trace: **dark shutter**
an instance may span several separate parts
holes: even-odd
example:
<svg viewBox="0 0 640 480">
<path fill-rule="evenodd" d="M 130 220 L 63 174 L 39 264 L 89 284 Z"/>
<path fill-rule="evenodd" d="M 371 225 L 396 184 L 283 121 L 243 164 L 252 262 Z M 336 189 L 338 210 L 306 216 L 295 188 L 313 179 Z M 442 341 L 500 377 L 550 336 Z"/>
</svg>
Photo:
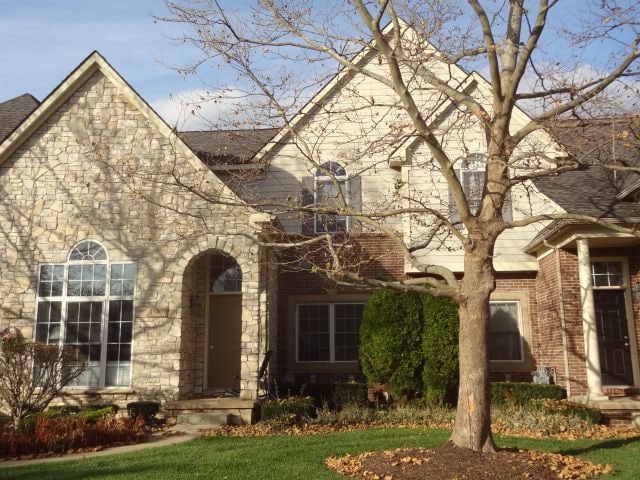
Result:
<svg viewBox="0 0 640 480">
<path fill-rule="evenodd" d="M 314 176 L 306 176 L 302 178 L 302 183 L 301 202 L 302 206 L 314 205 Z M 314 235 L 314 213 L 300 212 L 299 215 L 301 226 L 301 233 L 304 235 Z"/>
<path fill-rule="evenodd" d="M 362 212 L 362 199 L 361 176 L 354 176 L 347 181 L 349 182 L 348 189 L 349 194 L 348 203 L 350 208 L 355 211 Z M 362 232 L 362 224 L 357 218 L 351 217 L 350 222 L 350 231 L 355 232 Z"/>
</svg>

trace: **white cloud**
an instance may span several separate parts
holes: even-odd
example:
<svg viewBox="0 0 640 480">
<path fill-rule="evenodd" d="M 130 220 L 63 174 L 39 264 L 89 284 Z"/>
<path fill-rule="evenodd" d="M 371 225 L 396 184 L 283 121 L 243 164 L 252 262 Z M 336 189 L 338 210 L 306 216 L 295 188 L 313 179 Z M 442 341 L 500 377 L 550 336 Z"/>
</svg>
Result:
<svg viewBox="0 0 640 480">
<path fill-rule="evenodd" d="M 243 93 L 234 89 L 213 92 L 198 89 L 178 92 L 167 98 L 162 98 L 150 103 L 156 111 L 169 125 L 174 126 L 180 131 L 195 130 L 205 130 L 247 127 L 252 121 L 251 108 Z"/>
</svg>

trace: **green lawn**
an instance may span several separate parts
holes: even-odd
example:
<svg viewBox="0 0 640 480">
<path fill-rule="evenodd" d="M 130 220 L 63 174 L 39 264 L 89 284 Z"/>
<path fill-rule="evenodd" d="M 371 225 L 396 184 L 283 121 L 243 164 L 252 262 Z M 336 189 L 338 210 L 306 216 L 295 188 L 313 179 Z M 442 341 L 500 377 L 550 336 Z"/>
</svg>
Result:
<svg viewBox="0 0 640 480">
<path fill-rule="evenodd" d="M 222 437 L 202 438 L 175 446 L 154 448 L 132 453 L 65 462 L 58 462 L 0 470 L 0 479 L 25 480 L 29 479 L 64 480 L 97 480 L 190 479 L 243 480 L 253 478 L 264 480 L 315 480 L 344 478 L 327 470 L 322 463 L 326 456 L 400 447 L 422 446 L 427 447 L 438 446 L 447 440 L 448 432 L 437 430 L 409 429 L 397 429 L 377 430 L 373 429 L 303 437 Z M 505 438 L 498 441 L 501 446 L 512 446 L 573 454 L 596 462 L 613 464 L 618 472 L 614 479 L 640 479 L 640 440 L 574 441 L 538 440 Z"/>
</svg>

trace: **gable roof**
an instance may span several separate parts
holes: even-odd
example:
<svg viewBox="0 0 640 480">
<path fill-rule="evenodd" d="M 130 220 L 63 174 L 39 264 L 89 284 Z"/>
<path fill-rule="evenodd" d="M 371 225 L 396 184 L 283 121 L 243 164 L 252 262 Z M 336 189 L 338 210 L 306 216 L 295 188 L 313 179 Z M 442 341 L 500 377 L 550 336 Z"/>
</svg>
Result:
<svg viewBox="0 0 640 480">
<path fill-rule="evenodd" d="M 58 108 L 62 105 L 93 75 L 98 72 L 104 75 L 118 90 L 146 119 L 161 134 L 170 140 L 175 151 L 180 154 L 196 169 L 202 169 L 203 163 L 198 157 L 180 137 L 175 130 L 166 123 L 153 109 L 106 60 L 99 52 L 94 51 L 53 90 L 12 132 L 0 145 L 0 166 L 28 139 L 37 131 Z M 206 168 L 203 174 L 210 175 L 211 181 L 220 182 L 229 188 L 219 177 Z"/>
<path fill-rule="evenodd" d="M 13 132 L 16 128 L 40 103 L 30 94 L 26 93 L 22 95 L 0 103 L 0 143 Z"/>
<path fill-rule="evenodd" d="M 184 154 L 186 159 L 195 166 L 199 166 L 199 161 L 196 156 L 175 132 L 106 60 L 99 52 L 94 51 L 81 62 L 22 122 L 0 145 L 0 165 L 49 118 L 49 116 L 70 98 L 72 94 L 94 74 L 100 72 L 125 95 L 128 101 L 145 116 L 148 121 L 157 128 L 160 133 L 171 139 L 177 151 Z"/>
<path fill-rule="evenodd" d="M 616 172 L 597 166 L 593 166 L 587 169 L 565 172 L 557 176 L 534 179 L 534 183 L 539 190 L 566 211 L 570 213 L 582 214 L 605 219 L 619 220 L 631 217 L 640 217 L 640 204 L 634 201 L 626 201 L 616 197 L 620 189 L 620 174 Z"/>
<path fill-rule="evenodd" d="M 279 132 L 280 128 L 266 128 L 264 129 L 212 131 L 190 131 L 180 132 L 179 135 L 182 139 L 206 165 L 215 170 L 231 169 L 236 165 L 257 165 L 252 162 L 253 157 Z"/>
<path fill-rule="evenodd" d="M 622 170 L 618 171 L 602 167 L 603 164 L 616 165 L 624 167 L 640 167 L 640 117 L 632 116 L 576 122 L 572 120 L 561 122 L 553 128 L 552 134 L 565 148 L 569 154 L 582 165 L 581 169 L 552 176 L 535 179 L 534 183 L 540 192 L 555 202 L 567 212 L 587 215 L 614 223 L 640 220 L 640 203 L 630 195 L 640 189 L 640 175 L 634 171 Z M 585 222 L 574 220 L 555 220 L 541 230 L 524 250 L 531 251 L 544 240 L 567 227 L 585 225 Z"/>
<path fill-rule="evenodd" d="M 565 172 L 556 176 L 542 177 L 534 180 L 534 184 L 544 194 L 568 212 L 583 214 L 606 219 L 620 219 L 640 216 L 640 205 L 635 201 L 624 201 L 639 185 L 640 175 L 634 171 L 606 169 L 602 165 L 615 165 L 623 167 L 640 167 L 640 118 L 634 116 L 576 122 L 572 120 L 561 121 L 553 128 L 551 133 L 565 148 L 568 154 L 582 166 L 579 170 Z"/>
</svg>

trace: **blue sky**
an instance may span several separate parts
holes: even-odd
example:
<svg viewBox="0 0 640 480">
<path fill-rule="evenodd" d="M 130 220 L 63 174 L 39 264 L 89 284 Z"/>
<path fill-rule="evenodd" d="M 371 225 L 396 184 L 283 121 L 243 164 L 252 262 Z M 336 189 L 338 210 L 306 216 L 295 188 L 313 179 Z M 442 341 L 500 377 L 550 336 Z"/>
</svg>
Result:
<svg viewBox="0 0 640 480">
<path fill-rule="evenodd" d="M 130 84 L 170 123 L 183 130 L 211 128 L 209 123 L 188 115 L 189 109 L 181 105 L 179 98 L 187 102 L 200 98 L 204 82 L 196 76 L 183 77 L 168 65 L 184 65 L 197 58 L 200 52 L 186 44 L 179 45 L 173 39 L 180 36 L 183 26 L 154 20 L 153 15 L 162 16 L 168 14 L 164 0 L 0 0 L 2 10 L 0 24 L 0 102 L 27 92 L 42 100 L 93 50 L 99 50 Z M 575 24 L 582 15 L 583 0 L 568 0 L 554 18 L 557 26 Z M 198 116 L 212 118 L 225 113 L 219 103 L 210 103 L 204 106 Z M 606 59 L 606 47 L 594 58 L 581 57 L 585 71 L 599 67 L 598 63 Z M 552 51 L 571 54 L 570 48 L 559 48 L 556 36 L 549 30 L 543 43 Z M 215 72 L 215 84 L 224 84 L 224 72 L 218 69 L 204 69 L 206 75 Z M 234 8 L 242 8 L 245 0 L 227 0 L 227 5 Z M 227 72 L 232 86 L 231 74 Z"/>
<path fill-rule="evenodd" d="M 203 83 L 194 77 L 185 78 L 167 66 L 195 58 L 197 51 L 186 45 L 177 45 L 170 39 L 181 33 L 176 25 L 153 21 L 153 15 L 161 16 L 167 12 L 163 0 L 0 0 L 2 7 L 0 24 L 0 102 L 28 92 L 42 101 L 92 50 L 98 50 L 145 99 L 160 109 L 165 116 L 172 116 L 167 105 L 169 95 L 200 89 Z"/>
</svg>

